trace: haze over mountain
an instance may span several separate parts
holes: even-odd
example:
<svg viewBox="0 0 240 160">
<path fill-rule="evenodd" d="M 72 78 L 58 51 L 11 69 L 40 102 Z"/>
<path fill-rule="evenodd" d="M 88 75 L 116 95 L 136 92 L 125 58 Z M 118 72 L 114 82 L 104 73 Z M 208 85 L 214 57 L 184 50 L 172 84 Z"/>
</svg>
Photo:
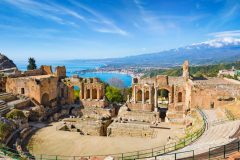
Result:
<svg viewBox="0 0 240 160">
<path fill-rule="evenodd" d="M 105 63 L 109 66 L 123 66 L 127 67 L 134 66 L 149 66 L 166 67 L 170 67 L 177 66 L 182 64 L 184 60 L 189 60 L 192 65 L 200 65 L 213 64 L 223 62 L 231 62 L 240 60 L 240 39 L 237 38 L 225 37 L 215 39 L 182 47 L 176 49 L 172 49 L 155 53 L 151 53 L 139 55 L 120 58 L 100 59 L 95 61 L 101 61 Z"/>
</svg>

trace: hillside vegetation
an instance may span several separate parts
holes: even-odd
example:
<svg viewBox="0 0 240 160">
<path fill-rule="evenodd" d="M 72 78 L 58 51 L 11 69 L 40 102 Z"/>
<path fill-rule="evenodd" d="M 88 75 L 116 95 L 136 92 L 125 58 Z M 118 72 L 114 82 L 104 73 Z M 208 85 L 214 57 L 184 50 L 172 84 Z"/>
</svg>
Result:
<svg viewBox="0 0 240 160">
<path fill-rule="evenodd" d="M 230 63 L 223 63 L 214 65 L 196 66 L 191 66 L 190 69 L 190 74 L 194 77 L 214 77 L 218 75 L 219 70 L 227 69 L 231 69 L 233 65 L 235 68 L 236 69 L 240 69 L 240 61 L 236 61 L 238 62 Z M 175 68 L 167 69 L 153 69 L 149 71 L 149 70 L 145 72 L 143 78 L 146 77 L 153 77 L 159 75 L 177 76 L 181 76 L 182 74 L 182 67 L 173 67 Z"/>
</svg>

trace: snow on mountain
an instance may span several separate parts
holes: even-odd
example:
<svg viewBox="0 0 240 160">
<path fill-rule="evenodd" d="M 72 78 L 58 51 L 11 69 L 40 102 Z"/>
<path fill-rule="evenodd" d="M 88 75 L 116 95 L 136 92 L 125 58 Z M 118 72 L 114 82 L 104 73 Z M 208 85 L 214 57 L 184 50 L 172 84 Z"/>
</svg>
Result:
<svg viewBox="0 0 240 160">
<path fill-rule="evenodd" d="M 235 46 L 240 45 L 240 39 L 231 37 L 221 37 L 223 38 L 219 38 L 203 42 L 199 43 L 192 44 L 191 46 L 194 47 L 201 46 L 210 47 L 219 48 L 229 46 Z"/>
</svg>

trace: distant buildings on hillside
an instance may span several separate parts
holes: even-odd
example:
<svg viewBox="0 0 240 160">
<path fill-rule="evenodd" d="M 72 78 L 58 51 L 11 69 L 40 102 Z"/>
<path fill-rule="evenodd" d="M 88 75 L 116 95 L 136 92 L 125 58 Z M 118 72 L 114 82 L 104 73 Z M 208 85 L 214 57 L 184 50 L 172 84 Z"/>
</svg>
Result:
<svg viewBox="0 0 240 160">
<path fill-rule="evenodd" d="M 221 77 L 231 77 L 235 78 L 240 79 L 240 70 L 235 69 L 234 66 L 229 70 L 219 70 L 218 76 Z"/>
</svg>

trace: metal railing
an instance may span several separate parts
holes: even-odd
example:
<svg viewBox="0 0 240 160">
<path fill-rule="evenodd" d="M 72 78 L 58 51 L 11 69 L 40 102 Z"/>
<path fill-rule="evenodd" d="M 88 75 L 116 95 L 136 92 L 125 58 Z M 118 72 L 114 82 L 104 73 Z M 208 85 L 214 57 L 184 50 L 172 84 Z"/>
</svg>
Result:
<svg viewBox="0 0 240 160">
<path fill-rule="evenodd" d="M 168 153 L 163 155 L 159 155 L 151 157 L 139 158 L 133 160 L 139 160 L 149 158 L 156 160 L 159 159 L 165 160 L 166 159 L 177 160 L 181 160 L 179 159 L 184 160 L 182 159 L 187 160 L 194 160 L 195 157 L 194 150 L 189 150 L 191 151 L 180 152 L 172 153 Z"/>
<path fill-rule="evenodd" d="M 101 155 L 81 156 L 73 156 L 53 155 L 46 155 L 44 154 L 31 156 L 27 158 L 33 159 L 48 160 L 52 159 L 59 160 L 71 159 L 73 160 L 81 158 L 101 157 L 111 156 L 115 158 L 116 159 L 126 160 L 131 159 L 142 159 L 150 157 L 155 157 L 161 155 L 165 155 L 169 153 L 177 150 L 183 148 L 196 140 L 204 133 L 205 129 L 207 129 L 207 119 L 204 113 L 199 109 L 197 109 L 200 114 L 202 118 L 203 124 L 200 129 L 184 138 L 179 140 L 178 142 L 173 143 L 162 146 L 144 150 L 140 150 L 132 152 L 121 153 L 117 154 Z M 0 149 L 1 152 L 7 155 L 11 155 L 11 151 L 15 157 L 20 156 L 17 151 L 6 147 Z M 27 153 L 23 154 L 26 155 L 30 155 Z M 186 151 L 189 152 L 191 151 Z"/>
<path fill-rule="evenodd" d="M 236 141 L 238 142 L 233 142 L 228 144 L 214 147 L 209 148 L 209 152 L 208 153 L 209 159 L 216 157 L 222 158 L 226 158 L 231 154 L 234 152 L 239 152 L 240 150 L 240 141 Z"/>
</svg>

